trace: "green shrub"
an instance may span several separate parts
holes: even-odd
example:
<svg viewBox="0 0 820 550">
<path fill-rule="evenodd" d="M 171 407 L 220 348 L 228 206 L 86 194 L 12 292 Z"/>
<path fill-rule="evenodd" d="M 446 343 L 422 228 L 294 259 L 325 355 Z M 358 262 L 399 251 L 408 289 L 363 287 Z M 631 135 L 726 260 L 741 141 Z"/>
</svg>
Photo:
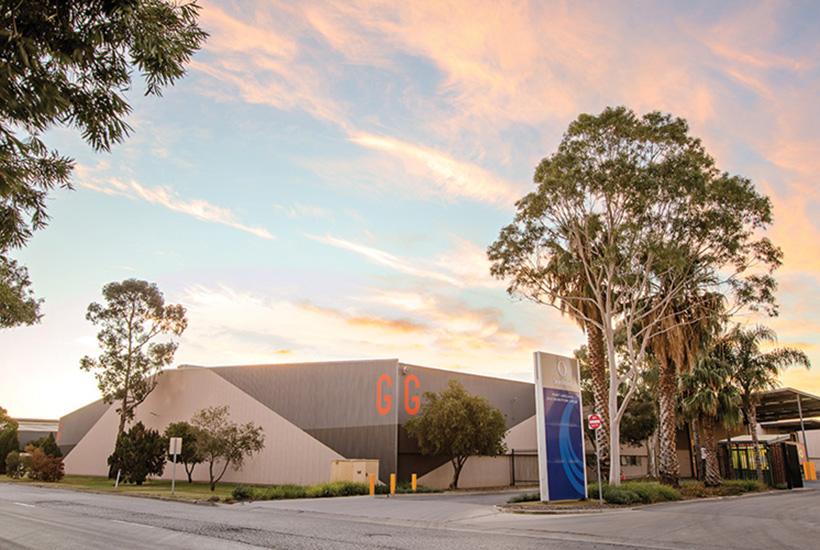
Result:
<svg viewBox="0 0 820 550">
<path fill-rule="evenodd" d="M 54 438 L 53 433 L 50 433 L 46 436 L 44 436 L 36 440 L 30 441 L 27 446 L 31 445 L 42 449 L 46 455 L 54 457 L 62 457 L 61 451 Z"/>
<path fill-rule="evenodd" d="M 21 471 L 21 464 L 19 452 L 15 450 L 8 453 L 5 459 L 5 471 L 7 476 L 11 478 L 19 478 Z"/>
<path fill-rule="evenodd" d="M 635 492 L 623 487 L 611 486 L 604 487 L 604 499 L 607 503 L 625 505 L 633 504 L 641 502 L 641 497 Z"/>
<path fill-rule="evenodd" d="M 508 499 L 506 503 L 511 504 L 525 502 L 529 502 L 540 501 L 540 492 L 534 493 L 526 493 L 514 496 Z"/>
<path fill-rule="evenodd" d="M 253 497 L 254 490 L 250 487 L 242 486 L 241 485 L 234 488 L 232 492 L 232 498 L 235 500 L 247 500 Z"/>
<path fill-rule="evenodd" d="M 109 478 L 116 478 L 118 470 L 121 470 L 121 481 L 141 485 L 149 475 L 161 475 L 164 469 L 166 452 L 168 447 L 168 441 L 155 430 L 146 429 L 142 422 L 137 422 L 130 430 L 121 434 L 116 442 L 114 453 L 108 457 L 109 471 Z"/>
<path fill-rule="evenodd" d="M 735 496 L 750 492 L 757 492 L 769 489 L 765 484 L 761 484 L 755 480 L 723 480 L 721 485 L 716 487 L 705 487 L 701 482 L 684 482 L 682 485 L 682 492 L 688 498 L 695 498 Z"/>
<path fill-rule="evenodd" d="M 16 421 L 5 416 L 5 410 L 0 406 L 0 474 L 7 473 L 5 467 L 5 459 L 10 452 L 19 450 L 20 446 L 18 438 L 18 430 Z M 5 417 L 5 423 L 3 423 Z"/>
<path fill-rule="evenodd" d="M 587 490 L 588 498 L 598 500 L 599 498 L 599 486 L 598 482 L 588 483 Z"/>
<path fill-rule="evenodd" d="M 398 484 L 396 488 L 396 494 L 410 494 L 417 493 L 415 494 L 428 493 L 441 493 L 444 492 L 440 489 L 436 489 L 428 487 L 424 485 L 417 484 L 416 492 L 412 490 L 412 486 L 410 482 L 403 482 Z M 389 494 L 389 486 L 388 489 Z"/>
<path fill-rule="evenodd" d="M 640 502 L 646 504 L 659 502 L 674 501 L 682 499 L 682 495 L 679 491 L 671 487 L 652 482 L 630 482 L 622 485 L 622 487 L 637 494 L 640 499 Z"/>
<path fill-rule="evenodd" d="M 761 483 L 757 480 L 746 479 L 742 480 L 724 480 L 722 485 L 729 487 L 737 487 L 744 492 L 756 492 L 765 491 L 767 488 L 766 484 Z"/>
<path fill-rule="evenodd" d="M 25 470 L 30 479 L 48 482 L 52 482 L 59 481 L 64 475 L 64 466 L 61 457 L 55 457 L 45 454 L 41 448 L 28 445 L 26 447 L 27 455 L 23 456 L 22 462 Z"/>
<path fill-rule="evenodd" d="M 654 482 L 644 481 L 631 481 L 618 486 L 612 486 L 606 483 L 603 484 L 603 500 L 612 504 L 631 504 L 640 503 L 647 504 L 661 502 L 682 500 L 683 496 L 679 490 Z M 599 486 L 597 482 L 588 484 L 588 499 L 599 500 Z"/>
</svg>

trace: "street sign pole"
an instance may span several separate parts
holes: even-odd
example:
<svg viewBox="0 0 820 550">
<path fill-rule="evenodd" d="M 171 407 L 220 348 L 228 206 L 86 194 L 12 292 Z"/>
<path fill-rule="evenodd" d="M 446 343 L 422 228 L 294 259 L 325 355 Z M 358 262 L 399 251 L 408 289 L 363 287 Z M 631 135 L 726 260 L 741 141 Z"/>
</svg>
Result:
<svg viewBox="0 0 820 550">
<path fill-rule="evenodd" d="M 588 415 L 588 427 L 593 430 L 595 437 L 596 458 L 597 464 L 598 494 L 599 492 L 599 506 L 603 506 L 602 498 L 603 486 L 601 476 L 601 470 L 599 444 L 597 434 L 602 425 L 602 421 L 599 415 L 595 414 Z"/>
<path fill-rule="evenodd" d="M 599 445 L 597 437 L 597 430 L 595 430 L 596 457 L 597 465 L 598 492 L 599 494 L 599 506 L 602 507 L 602 494 L 603 490 L 601 476 L 601 467 L 600 460 Z"/>
<path fill-rule="evenodd" d="M 171 495 L 174 496 L 175 490 L 175 474 L 177 459 L 177 455 L 181 452 L 182 442 L 182 438 L 170 438 L 169 443 L 169 454 L 172 454 L 173 458 L 172 483 L 172 488 Z"/>
</svg>

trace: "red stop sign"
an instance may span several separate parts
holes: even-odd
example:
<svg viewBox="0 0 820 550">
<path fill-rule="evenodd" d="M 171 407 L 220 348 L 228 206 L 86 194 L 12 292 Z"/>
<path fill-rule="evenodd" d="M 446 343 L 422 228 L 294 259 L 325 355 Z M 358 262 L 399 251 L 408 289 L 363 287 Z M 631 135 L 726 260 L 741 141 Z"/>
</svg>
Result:
<svg viewBox="0 0 820 550">
<path fill-rule="evenodd" d="M 601 418 L 596 414 L 592 414 L 588 416 L 588 425 L 590 429 L 595 430 L 599 429 L 602 424 Z"/>
</svg>

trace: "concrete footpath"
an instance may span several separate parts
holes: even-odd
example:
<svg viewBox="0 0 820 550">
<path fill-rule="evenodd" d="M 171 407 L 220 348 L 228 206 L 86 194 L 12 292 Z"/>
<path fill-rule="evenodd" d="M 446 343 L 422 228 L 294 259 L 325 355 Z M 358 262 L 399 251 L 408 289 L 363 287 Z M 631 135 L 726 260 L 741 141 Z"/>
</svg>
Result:
<svg viewBox="0 0 820 550">
<path fill-rule="evenodd" d="M 344 519 L 351 521 L 373 523 L 424 525 L 439 529 L 474 531 L 558 540 L 616 544 L 632 548 L 708 548 L 733 549 L 814 548 L 820 539 L 820 491 L 816 482 L 801 490 L 772 492 L 727 498 L 684 501 L 605 511 L 595 514 L 561 515 L 532 515 L 503 513 L 493 506 L 502 503 L 513 493 L 491 495 L 409 495 L 261 502 L 244 504 L 259 511 L 274 510 Z"/>
</svg>

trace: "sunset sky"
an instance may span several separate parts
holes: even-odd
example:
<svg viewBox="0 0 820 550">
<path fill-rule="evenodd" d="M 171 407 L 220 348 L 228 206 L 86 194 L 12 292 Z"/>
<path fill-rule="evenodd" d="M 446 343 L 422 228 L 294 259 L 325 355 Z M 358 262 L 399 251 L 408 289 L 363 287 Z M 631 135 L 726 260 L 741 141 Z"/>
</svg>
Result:
<svg viewBox="0 0 820 550">
<path fill-rule="evenodd" d="M 554 310 L 508 297 L 503 282 L 492 279 L 484 251 L 514 215 L 514 201 L 532 189 L 532 172 L 541 158 L 553 152 L 568 124 L 581 113 L 598 113 L 608 106 L 625 105 L 642 114 L 655 109 L 685 118 L 722 170 L 749 177 L 774 202 L 775 222 L 767 233 L 786 255 L 778 273 L 780 314 L 777 319 L 739 318 L 742 323 L 764 322 L 776 330 L 781 344 L 806 350 L 815 368 L 786 372 L 783 384 L 820 395 L 820 4 L 808 2 L 616 2 L 261 0 L 255 2 L 202 0 L 201 23 L 211 37 L 192 62 L 187 77 L 159 98 L 145 98 L 139 81 L 131 92 L 133 136 L 109 154 L 95 154 L 71 128 L 48 132 L 46 143 L 77 159 L 73 191 L 55 191 L 49 204 L 52 223 L 13 256 L 28 266 L 36 294 L 45 299 L 42 324 L 0 332 L 0 403 L 14 417 L 57 418 L 100 397 L 93 376 L 78 369 L 83 355 L 97 355 L 96 328 L 84 319 L 88 303 L 101 300 L 102 285 L 133 277 L 157 283 L 168 301 L 186 306 L 189 322 L 174 364 L 220 365 L 398 357 L 402 362 L 532 381 L 532 354 L 535 349 L 568 355 L 585 341 L 582 331 Z"/>
</svg>

